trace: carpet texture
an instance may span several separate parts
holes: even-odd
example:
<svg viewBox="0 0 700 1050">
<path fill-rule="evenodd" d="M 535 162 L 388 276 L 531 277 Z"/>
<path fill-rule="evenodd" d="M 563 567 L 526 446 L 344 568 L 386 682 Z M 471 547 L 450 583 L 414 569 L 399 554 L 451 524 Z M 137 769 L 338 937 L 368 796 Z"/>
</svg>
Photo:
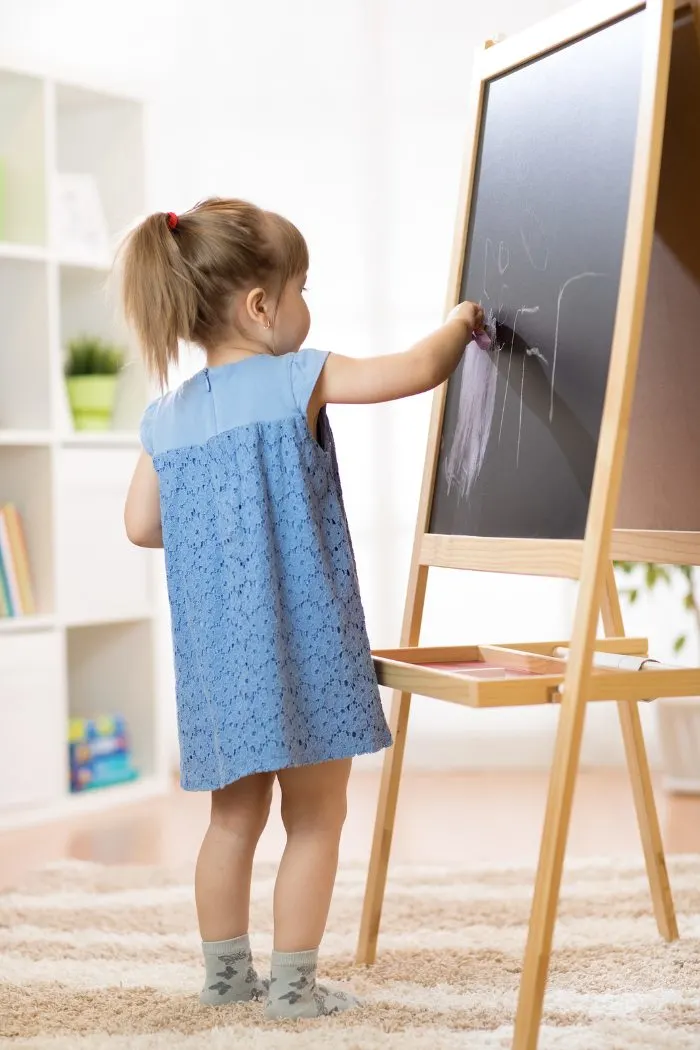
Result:
<svg viewBox="0 0 700 1050">
<path fill-rule="evenodd" d="M 345 867 L 340 873 L 321 968 L 322 979 L 350 983 L 365 1001 L 357 1012 L 311 1022 L 264 1022 L 259 1004 L 206 1008 L 198 1003 L 202 972 L 190 874 L 135 867 L 106 867 L 76 862 L 56 864 L 34 875 L 15 891 L 0 895 L 0 1046 L 36 1050 L 320 1050 L 508 1050 L 533 881 L 533 871 L 516 868 L 460 870 L 417 868 L 394 869 L 388 888 L 379 960 L 372 970 L 357 969 L 352 962 L 364 884 L 364 870 Z M 656 935 L 643 868 L 636 863 L 580 862 L 567 868 L 540 1042 L 542 1050 L 700 1050 L 700 857 L 678 857 L 669 862 L 682 939 L 668 946 Z M 270 920 L 273 872 L 265 867 L 257 870 L 252 907 L 252 941 L 257 960 L 266 973 L 271 945 Z"/>
</svg>

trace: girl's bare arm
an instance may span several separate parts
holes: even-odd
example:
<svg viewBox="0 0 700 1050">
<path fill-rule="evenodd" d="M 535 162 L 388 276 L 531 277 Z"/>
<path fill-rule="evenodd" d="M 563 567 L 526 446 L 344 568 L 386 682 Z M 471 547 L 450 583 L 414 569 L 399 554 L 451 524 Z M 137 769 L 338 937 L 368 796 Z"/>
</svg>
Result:
<svg viewBox="0 0 700 1050">
<path fill-rule="evenodd" d="M 326 404 L 347 404 L 376 403 L 394 400 L 420 393 L 438 386 L 454 371 L 475 329 L 480 328 L 483 322 L 483 311 L 474 303 L 462 303 L 452 312 L 444 325 L 403 353 L 367 358 L 351 358 L 333 354 L 329 356 L 318 382 L 313 399 L 316 411 Z"/>
<path fill-rule="evenodd" d="M 150 456 L 142 450 L 133 475 L 126 501 L 124 516 L 127 536 L 131 542 L 138 546 L 152 548 L 163 548 L 158 477 Z"/>
</svg>

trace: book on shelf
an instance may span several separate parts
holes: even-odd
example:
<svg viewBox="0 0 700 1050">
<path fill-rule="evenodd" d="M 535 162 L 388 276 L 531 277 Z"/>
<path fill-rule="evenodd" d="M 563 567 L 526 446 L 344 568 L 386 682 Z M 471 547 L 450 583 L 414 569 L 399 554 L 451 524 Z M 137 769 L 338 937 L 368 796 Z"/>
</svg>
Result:
<svg viewBox="0 0 700 1050">
<path fill-rule="evenodd" d="M 4 559 L 2 551 L 0 549 L 0 617 L 7 617 L 13 615 L 13 613 L 10 601 L 9 587 L 5 573 L 4 566 Z"/>
<path fill-rule="evenodd" d="M 22 519 L 16 507 L 10 503 L 0 506 L 0 616 L 11 616 L 31 615 L 35 613 L 35 605 L 30 573 L 26 541 Z"/>
</svg>

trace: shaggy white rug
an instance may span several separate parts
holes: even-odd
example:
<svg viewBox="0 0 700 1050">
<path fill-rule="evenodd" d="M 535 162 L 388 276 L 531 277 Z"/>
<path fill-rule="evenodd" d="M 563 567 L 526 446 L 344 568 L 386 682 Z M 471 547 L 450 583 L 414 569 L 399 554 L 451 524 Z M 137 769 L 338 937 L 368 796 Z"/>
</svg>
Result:
<svg viewBox="0 0 700 1050">
<path fill-rule="evenodd" d="M 394 869 L 388 888 L 378 964 L 368 971 L 352 963 L 364 884 L 364 870 L 345 867 L 340 873 L 323 958 L 323 978 L 351 982 L 365 1002 L 357 1012 L 312 1022 L 265 1023 L 257 1003 L 208 1009 L 198 1003 L 201 968 L 190 874 L 139 867 L 105 867 L 81 863 L 60 863 L 34 875 L 21 887 L 0 897 L 0 1046 L 36 1050 L 326 1050 L 505 1050 L 509 1048 L 534 872 L 516 868 L 457 870 L 430 868 Z M 668 946 L 656 934 L 643 867 L 636 863 L 585 862 L 567 868 L 540 1042 L 542 1050 L 700 1050 L 700 856 L 671 859 L 670 868 L 682 939 Z M 252 910 L 253 945 L 263 971 L 271 944 L 270 920 L 273 871 L 262 867 L 256 874 Z"/>
</svg>

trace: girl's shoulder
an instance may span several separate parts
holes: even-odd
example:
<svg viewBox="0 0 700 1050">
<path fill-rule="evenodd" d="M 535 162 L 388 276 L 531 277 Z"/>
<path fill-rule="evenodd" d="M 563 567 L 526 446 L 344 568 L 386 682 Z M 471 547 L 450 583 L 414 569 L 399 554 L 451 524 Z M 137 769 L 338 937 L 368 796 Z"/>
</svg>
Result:
<svg viewBox="0 0 700 1050">
<path fill-rule="evenodd" d="M 149 404 L 141 420 L 140 435 L 143 447 L 150 456 L 169 448 L 200 444 L 218 432 L 253 423 L 271 422 L 297 414 L 306 414 L 311 396 L 329 353 L 312 349 L 303 350 L 276 357 L 263 356 L 201 370 L 181 384 L 177 389 L 166 393 Z"/>
</svg>

